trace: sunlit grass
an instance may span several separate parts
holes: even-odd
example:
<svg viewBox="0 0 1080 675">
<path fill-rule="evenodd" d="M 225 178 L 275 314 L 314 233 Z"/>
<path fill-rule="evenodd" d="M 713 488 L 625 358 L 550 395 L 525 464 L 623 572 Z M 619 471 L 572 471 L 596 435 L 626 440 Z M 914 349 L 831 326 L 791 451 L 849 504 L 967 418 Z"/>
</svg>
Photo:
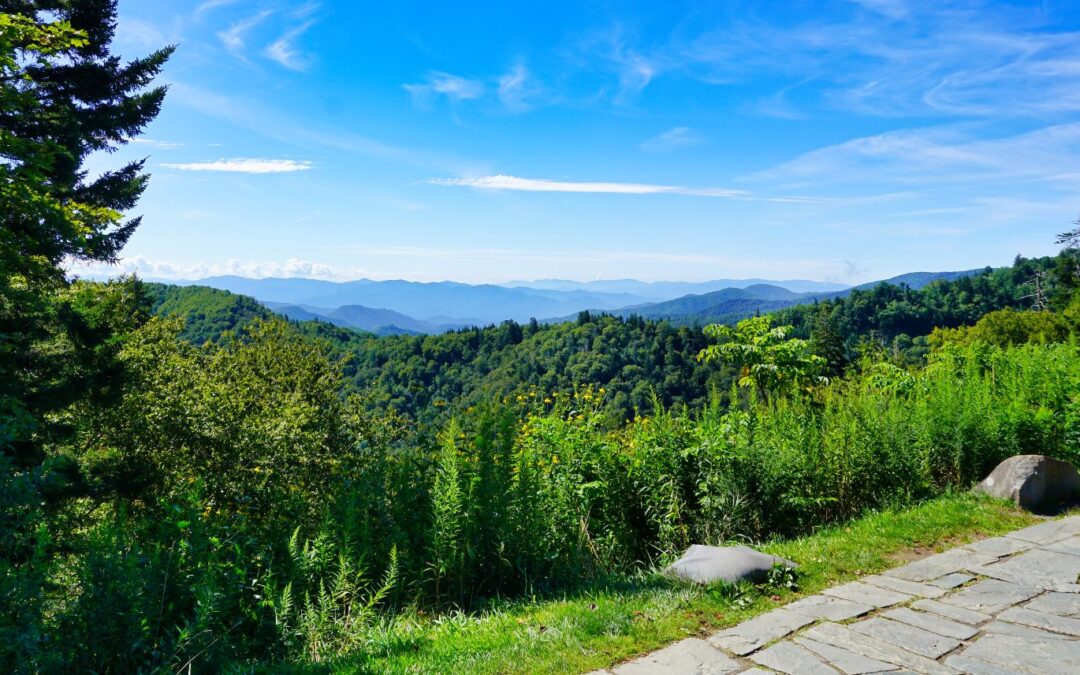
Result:
<svg viewBox="0 0 1080 675">
<path fill-rule="evenodd" d="M 826 587 L 900 564 L 903 560 L 1025 526 L 1035 518 L 991 499 L 952 494 L 906 510 L 876 512 L 842 526 L 824 529 L 811 536 L 767 544 L 763 549 L 799 563 L 799 593 L 780 588 L 693 587 L 676 584 L 651 574 L 557 598 L 505 603 L 476 616 L 456 615 L 433 618 L 412 614 L 382 628 L 374 638 L 370 657 L 335 664 L 332 670 L 345 672 L 536 673 L 584 672 L 609 666 L 688 636 L 702 636 Z"/>
</svg>

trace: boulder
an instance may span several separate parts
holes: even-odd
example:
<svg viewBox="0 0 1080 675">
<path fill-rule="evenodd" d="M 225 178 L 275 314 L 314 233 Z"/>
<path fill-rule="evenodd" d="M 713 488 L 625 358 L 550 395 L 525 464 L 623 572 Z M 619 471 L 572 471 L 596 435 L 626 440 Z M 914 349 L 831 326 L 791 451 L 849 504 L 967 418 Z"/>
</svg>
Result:
<svg viewBox="0 0 1080 675">
<path fill-rule="evenodd" d="M 1038 513 L 1053 513 L 1065 506 L 1080 503 L 1080 472 L 1070 463 L 1039 455 L 1021 455 L 1009 458 L 998 465 L 989 476 L 976 486 L 976 490 L 998 498 L 1009 499 L 1022 508 Z"/>
<path fill-rule="evenodd" d="M 719 547 L 700 545 L 692 545 L 681 558 L 664 570 L 665 574 L 696 583 L 708 583 L 719 581 L 734 583 L 740 581 L 762 581 L 774 567 L 778 565 L 795 568 L 795 564 L 784 559 L 759 552 L 744 546 Z"/>
</svg>

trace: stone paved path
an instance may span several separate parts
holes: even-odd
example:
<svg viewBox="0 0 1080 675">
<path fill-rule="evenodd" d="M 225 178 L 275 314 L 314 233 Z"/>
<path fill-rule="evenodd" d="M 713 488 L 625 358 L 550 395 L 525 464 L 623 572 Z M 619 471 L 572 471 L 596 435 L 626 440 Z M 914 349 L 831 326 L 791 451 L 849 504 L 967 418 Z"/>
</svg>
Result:
<svg viewBox="0 0 1080 675">
<path fill-rule="evenodd" d="M 807 597 L 704 639 L 690 638 L 636 660 L 599 673 L 629 674 L 722 673 L 858 674 L 881 673 L 970 673 L 976 675 L 1037 675 L 1080 673 L 1080 522 L 1080 516 L 1046 522 L 999 537 L 976 542 Z"/>
</svg>

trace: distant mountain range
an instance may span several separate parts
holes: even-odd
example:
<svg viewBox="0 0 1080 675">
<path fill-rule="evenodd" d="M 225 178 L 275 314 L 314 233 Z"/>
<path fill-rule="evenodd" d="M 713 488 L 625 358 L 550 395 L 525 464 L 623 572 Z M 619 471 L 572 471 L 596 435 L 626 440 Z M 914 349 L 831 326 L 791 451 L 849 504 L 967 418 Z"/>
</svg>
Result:
<svg viewBox="0 0 1080 675">
<path fill-rule="evenodd" d="M 276 313 L 297 321 L 320 320 L 336 325 L 368 331 L 381 335 L 406 333 L 410 334 L 439 333 L 466 325 L 469 322 L 434 322 L 422 321 L 391 310 L 370 308 L 360 305 L 347 305 L 333 309 L 326 309 L 271 302 L 262 302 L 266 307 Z"/>
<path fill-rule="evenodd" d="M 514 288 L 492 285 L 471 285 L 453 282 L 423 283 L 397 280 L 387 281 L 360 280 L 341 283 L 309 279 L 287 278 L 252 279 L 235 276 L 220 276 L 194 281 L 172 282 L 177 285 L 200 285 L 250 296 L 260 301 L 307 307 L 335 308 L 354 305 L 394 311 L 424 322 L 436 324 L 454 323 L 487 324 L 507 320 L 526 321 L 533 317 L 547 317 L 571 313 L 590 307 L 613 309 L 649 301 L 648 298 L 624 293 L 606 293 L 577 290 L 559 291 L 546 289 Z"/>
<path fill-rule="evenodd" d="M 472 285 L 453 282 L 363 281 L 337 282 L 297 278 L 252 279 L 235 276 L 221 276 L 193 281 L 171 282 L 179 286 L 199 285 L 252 297 L 274 312 L 298 320 L 318 320 L 380 334 L 411 333 L 437 333 L 464 326 L 492 324 L 507 320 L 522 322 L 535 318 L 550 322 L 575 318 L 580 311 L 668 320 L 678 323 L 725 322 L 848 293 L 854 290 L 839 284 L 801 280 L 779 281 L 721 279 L 707 282 L 644 282 L 631 279 L 583 282 L 552 279 L 499 285 Z M 937 280 L 950 280 L 983 270 L 935 273 L 919 272 L 856 287 L 864 290 L 880 283 L 905 284 L 917 289 Z"/>
<path fill-rule="evenodd" d="M 758 284 L 742 288 L 728 288 L 704 294 L 694 294 L 662 302 L 628 307 L 613 311 L 597 310 L 591 311 L 625 317 L 633 315 L 655 320 L 667 320 L 677 323 L 696 323 L 733 321 L 759 313 L 766 313 L 818 298 L 835 295 L 842 292 L 822 293 L 796 293 L 782 287 L 766 284 Z"/>
<path fill-rule="evenodd" d="M 667 301 L 631 306 L 612 311 L 597 308 L 588 311 L 625 317 L 635 315 L 654 320 L 666 320 L 680 324 L 696 324 L 733 322 L 760 313 L 767 313 L 795 305 L 844 296 L 855 290 L 868 290 L 880 284 L 905 285 L 917 290 L 935 281 L 949 281 L 979 273 L 984 270 L 934 273 L 924 272 L 910 273 L 884 280 L 865 284 L 858 287 L 826 292 L 798 292 L 773 284 L 756 284 L 740 288 L 734 287 L 708 293 L 688 295 Z M 572 316 L 564 316 L 553 321 L 569 320 Z"/>
<path fill-rule="evenodd" d="M 703 282 L 644 282 L 631 279 L 582 282 L 553 279 L 532 281 L 516 281 L 502 284 L 506 287 L 569 291 L 576 290 L 596 292 L 630 294 L 656 301 L 663 301 L 693 294 L 703 294 L 728 289 L 744 289 L 752 286 L 763 285 L 776 286 L 797 293 L 822 293 L 846 290 L 849 286 L 837 283 L 801 280 L 772 281 L 761 279 L 720 279 Z"/>
</svg>

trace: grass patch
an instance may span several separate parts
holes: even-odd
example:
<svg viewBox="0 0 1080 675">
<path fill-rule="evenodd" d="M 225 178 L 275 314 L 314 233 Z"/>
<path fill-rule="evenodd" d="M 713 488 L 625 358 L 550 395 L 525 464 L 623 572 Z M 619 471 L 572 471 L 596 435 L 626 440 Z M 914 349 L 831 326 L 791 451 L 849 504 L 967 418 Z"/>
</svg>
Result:
<svg viewBox="0 0 1080 675">
<path fill-rule="evenodd" d="M 562 598 L 506 603 L 477 616 L 455 615 L 430 618 L 413 615 L 383 627 L 374 639 L 369 658 L 334 664 L 336 672 L 391 672 L 548 673 L 582 672 L 603 668 L 691 635 L 703 636 L 822 589 L 976 539 L 1006 532 L 1032 523 L 1038 519 L 998 501 L 965 493 L 945 496 L 908 509 L 875 512 L 844 525 L 826 528 L 811 536 L 766 544 L 762 549 L 800 563 L 799 592 L 777 587 L 690 587 L 669 582 L 655 574 L 576 593 Z"/>
</svg>

